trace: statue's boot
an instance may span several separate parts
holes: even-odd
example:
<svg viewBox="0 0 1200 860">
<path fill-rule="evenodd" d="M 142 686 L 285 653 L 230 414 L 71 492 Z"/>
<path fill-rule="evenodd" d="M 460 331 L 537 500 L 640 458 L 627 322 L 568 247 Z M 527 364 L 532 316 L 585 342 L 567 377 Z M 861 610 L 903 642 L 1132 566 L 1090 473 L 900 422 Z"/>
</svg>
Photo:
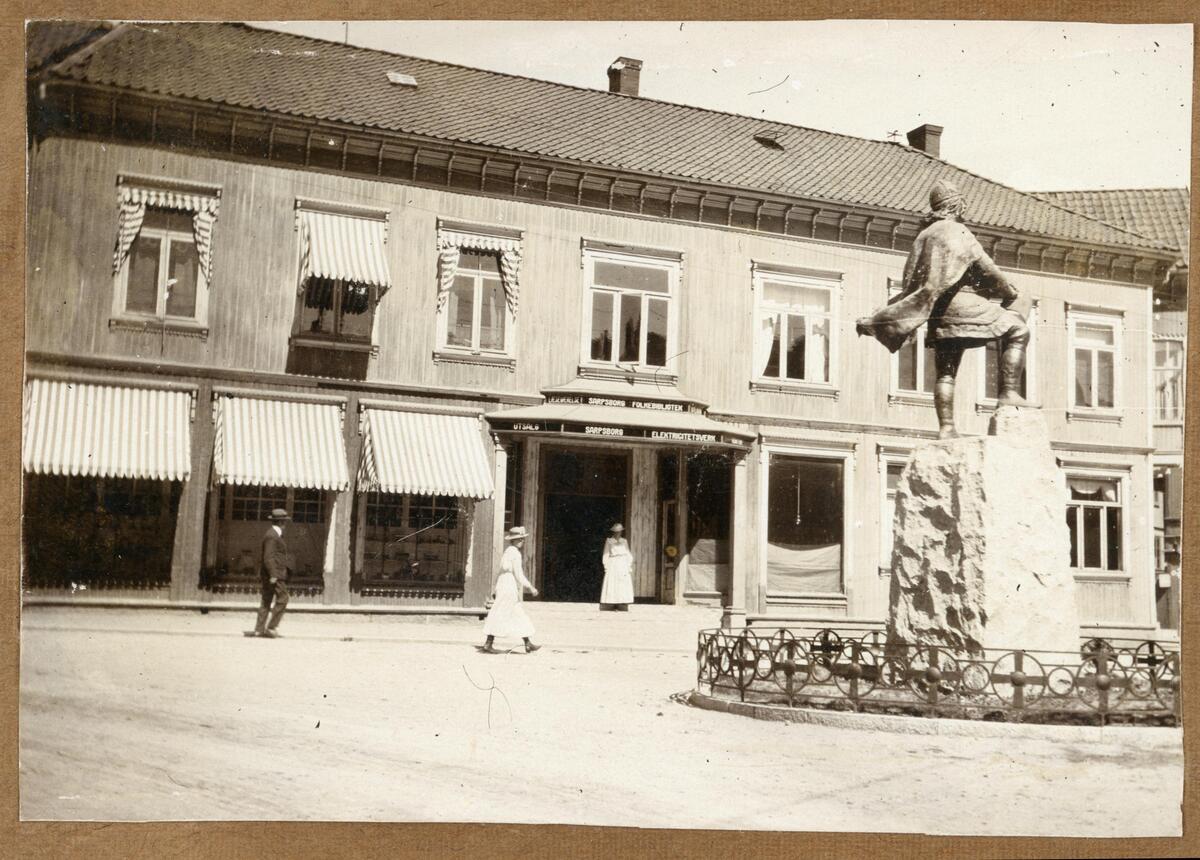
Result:
<svg viewBox="0 0 1200 860">
<path fill-rule="evenodd" d="M 953 399 L 954 385 L 953 381 L 947 382 L 938 379 L 934 387 L 934 403 L 939 425 L 938 439 L 947 439 L 958 438 L 954 418 Z"/>
<path fill-rule="evenodd" d="M 1000 379 L 998 399 L 998 406 L 1015 406 L 1019 407 L 1032 405 L 1020 394 L 1021 378 L 1025 363 L 1026 351 L 1026 342 L 1016 341 L 1004 344 L 1000 359 Z"/>
</svg>

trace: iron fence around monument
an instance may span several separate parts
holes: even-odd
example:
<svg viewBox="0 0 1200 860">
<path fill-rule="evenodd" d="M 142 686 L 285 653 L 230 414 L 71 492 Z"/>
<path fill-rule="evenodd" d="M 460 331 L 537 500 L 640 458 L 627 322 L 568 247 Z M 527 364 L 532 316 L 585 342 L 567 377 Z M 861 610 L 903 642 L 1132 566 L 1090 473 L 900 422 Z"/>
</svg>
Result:
<svg viewBox="0 0 1200 860">
<path fill-rule="evenodd" d="M 847 636 L 829 628 L 808 630 L 785 627 L 767 635 L 753 630 L 701 630 L 698 636 L 697 691 L 717 697 L 761 704 L 899 715 L 1041 723 L 1180 725 L 1180 655 L 1177 647 L 1150 640 L 1094 639 L 1082 644 L 1078 652 L 1051 652 L 1014 649 L 969 653 L 949 647 L 888 642 L 881 632 Z"/>
</svg>

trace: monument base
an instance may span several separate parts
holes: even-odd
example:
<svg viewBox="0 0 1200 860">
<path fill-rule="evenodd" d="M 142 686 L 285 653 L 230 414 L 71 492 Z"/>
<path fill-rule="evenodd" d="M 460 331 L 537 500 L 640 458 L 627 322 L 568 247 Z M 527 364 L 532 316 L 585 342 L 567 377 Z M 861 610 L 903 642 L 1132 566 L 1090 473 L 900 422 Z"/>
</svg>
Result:
<svg viewBox="0 0 1200 860">
<path fill-rule="evenodd" d="M 938 645 L 969 653 L 1018 649 L 1077 652 L 1081 644 L 1073 574 L 1069 567 L 1069 535 L 1065 520 L 1067 499 L 1065 482 L 1051 450 L 1044 418 L 1038 410 L 1004 406 L 995 411 L 987 437 L 967 437 L 926 444 L 913 451 L 897 487 L 888 640 Z"/>
</svg>

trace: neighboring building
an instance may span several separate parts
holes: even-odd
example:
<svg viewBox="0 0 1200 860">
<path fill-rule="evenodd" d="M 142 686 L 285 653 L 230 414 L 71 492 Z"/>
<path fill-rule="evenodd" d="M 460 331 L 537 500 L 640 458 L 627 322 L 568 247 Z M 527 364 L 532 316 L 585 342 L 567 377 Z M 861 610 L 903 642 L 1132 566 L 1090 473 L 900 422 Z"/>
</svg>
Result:
<svg viewBox="0 0 1200 860">
<path fill-rule="evenodd" d="M 1159 242 L 963 171 L 937 158 L 940 127 L 922 125 L 903 146 L 639 98 L 639 62 L 622 57 L 609 71 L 612 92 L 592 91 L 229 24 L 120 25 L 38 72 L 31 83 L 27 316 L 25 588 L 31 593 L 102 592 L 215 603 L 255 591 L 256 543 L 271 507 L 294 511 L 300 602 L 482 608 L 507 526 L 529 529 L 528 572 L 547 600 L 597 600 L 603 535 L 613 520 L 624 521 L 634 554 L 638 600 L 721 604 L 728 625 L 756 619 L 823 619 L 848 628 L 878 627 L 887 612 L 892 487 L 909 449 L 935 434 L 928 358 L 920 342 L 894 355 L 854 336 L 853 320 L 887 300 L 939 176 L 953 180 L 967 196 L 971 226 L 990 253 L 1038 302 L 1025 390 L 1044 410 L 1073 496 L 1067 511 L 1085 635 L 1151 633 L 1154 622 L 1151 297 L 1178 255 Z M 984 433 L 995 395 L 994 354 L 979 349 L 963 361 L 959 425 Z"/>
<path fill-rule="evenodd" d="M 1133 231 L 1176 249 L 1179 257 L 1163 281 L 1154 288 L 1154 375 L 1155 409 L 1154 421 L 1155 557 L 1159 575 L 1157 597 L 1160 626 L 1178 628 L 1180 585 L 1178 574 L 1181 556 L 1183 499 L 1184 421 L 1188 270 L 1190 223 L 1189 191 L 1183 188 L 1053 192 L 1040 194 L 1057 203 Z"/>
</svg>

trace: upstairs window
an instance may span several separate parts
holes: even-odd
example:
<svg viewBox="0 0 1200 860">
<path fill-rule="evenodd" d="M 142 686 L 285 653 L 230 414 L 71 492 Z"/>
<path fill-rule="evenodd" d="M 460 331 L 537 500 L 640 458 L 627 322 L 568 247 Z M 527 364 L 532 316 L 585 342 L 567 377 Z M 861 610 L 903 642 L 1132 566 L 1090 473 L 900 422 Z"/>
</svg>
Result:
<svg viewBox="0 0 1200 860">
<path fill-rule="evenodd" d="M 1116 315 L 1068 311 L 1068 326 L 1070 337 L 1072 358 L 1069 364 L 1073 407 L 1082 409 L 1111 410 L 1116 408 L 1119 396 L 1117 370 L 1120 365 L 1120 342 L 1121 332 L 1120 319 Z"/>
<path fill-rule="evenodd" d="M 834 324 L 839 281 L 829 278 L 767 269 L 756 266 L 754 272 L 756 307 L 754 354 L 756 380 L 772 382 L 815 384 L 825 386 L 831 384 L 834 361 Z"/>
<path fill-rule="evenodd" d="M 115 282 L 113 320 L 122 324 L 170 323 L 185 326 L 202 326 L 207 318 L 207 297 L 212 268 L 212 238 L 219 205 L 218 190 L 210 186 L 199 187 L 203 193 L 190 186 L 165 180 L 138 180 L 123 177 L 119 192 L 118 237 L 113 261 Z"/>
<path fill-rule="evenodd" d="M 672 363 L 675 335 L 676 296 L 681 266 L 679 259 L 656 258 L 585 247 L 584 266 L 588 285 L 587 318 L 585 324 L 584 363 L 613 365 L 652 370 L 666 368 Z"/>
<path fill-rule="evenodd" d="M 1157 420 L 1166 422 L 1183 420 L 1184 395 L 1183 380 L 1185 356 L 1184 341 L 1177 339 L 1156 339 L 1154 343 L 1155 347 L 1155 399 Z"/>
<path fill-rule="evenodd" d="M 1000 369 L 1001 343 L 997 338 L 987 342 L 984 351 L 984 360 L 982 364 L 981 399 L 985 401 L 994 401 L 998 399 L 1000 388 Z M 1037 402 L 1035 379 L 1035 359 L 1037 335 L 1038 306 L 1035 301 L 1026 324 L 1031 334 L 1026 350 L 1025 361 L 1019 388 L 1020 396 L 1033 402 Z"/>
<path fill-rule="evenodd" d="M 905 397 L 931 400 L 937 375 L 933 346 L 926 342 L 927 326 L 921 325 L 913 335 L 891 358 L 891 387 L 893 395 Z M 901 293 L 903 286 L 899 280 L 888 279 L 889 298 L 893 298 Z"/>
<path fill-rule="evenodd" d="M 341 346 L 371 349 L 376 306 L 392 284 L 387 257 L 388 211 L 298 200 L 296 223 L 299 241 L 298 299 L 293 343 L 305 346 Z"/>
<path fill-rule="evenodd" d="M 437 302 L 438 316 L 438 351 L 440 359 L 454 359 L 511 362 L 519 294 L 519 274 L 521 258 L 521 233 L 501 228 L 476 228 L 440 221 L 438 234 L 439 278 Z"/>
</svg>

